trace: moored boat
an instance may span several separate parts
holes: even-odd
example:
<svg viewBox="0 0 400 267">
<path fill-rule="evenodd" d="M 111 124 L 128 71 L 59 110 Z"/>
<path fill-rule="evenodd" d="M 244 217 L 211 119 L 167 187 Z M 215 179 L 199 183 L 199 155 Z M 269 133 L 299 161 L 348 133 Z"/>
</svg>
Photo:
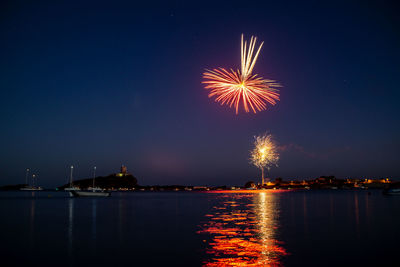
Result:
<svg viewBox="0 0 400 267">
<path fill-rule="evenodd" d="M 74 187 L 70 187 L 64 188 L 64 191 L 78 191 L 81 189 L 78 187 L 72 186 Z"/>
<path fill-rule="evenodd" d="M 39 191 L 43 190 L 43 188 L 39 186 L 38 187 L 32 186 L 28 186 L 20 188 L 21 191 Z"/>
<path fill-rule="evenodd" d="M 69 187 L 64 188 L 64 191 L 77 191 L 81 189 L 79 187 L 73 186 L 73 168 L 75 167 L 71 166 L 70 169 L 71 170 L 70 173 L 70 182 Z"/>
<path fill-rule="evenodd" d="M 387 188 L 389 189 L 384 189 L 383 194 L 388 195 L 400 195 L 400 188 Z"/>
<path fill-rule="evenodd" d="M 395 182 L 397 183 L 394 183 L 390 185 L 386 188 L 383 190 L 383 194 L 388 195 L 400 195 L 400 182 Z"/>
<path fill-rule="evenodd" d="M 111 193 L 104 190 L 95 186 L 96 168 L 97 167 L 94 167 L 93 184 L 91 189 L 89 190 L 71 190 L 69 193 L 71 197 L 108 197 L 112 194 Z"/>
<path fill-rule="evenodd" d="M 31 169 L 27 169 L 26 172 L 26 177 L 25 186 L 20 188 L 21 191 L 39 191 L 43 190 L 43 188 L 39 186 L 35 186 L 35 178 L 37 181 L 37 175 L 33 174 L 32 177 L 32 185 L 29 185 L 28 182 L 28 178 L 30 170 Z"/>
</svg>

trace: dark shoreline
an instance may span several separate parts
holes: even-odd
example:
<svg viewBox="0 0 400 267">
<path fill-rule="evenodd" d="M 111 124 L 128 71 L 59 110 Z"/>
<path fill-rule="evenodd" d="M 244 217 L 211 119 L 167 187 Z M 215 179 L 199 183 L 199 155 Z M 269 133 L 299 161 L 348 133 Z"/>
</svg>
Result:
<svg viewBox="0 0 400 267">
<path fill-rule="evenodd" d="M 293 190 L 336 190 L 340 189 L 347 190 L 357 190 L 384 189 L 395 186 L 396 187 L 400 185 L 400 182 L 387 179 L 337 179 L 333 176 L 322 176 L 313 180 L 293 181 L 285 181 L 280 178 L 278 178 L 273 181 L 268 181 L 265 185 L 256 184 L 252 181 L 248 181 L 244 186 L 204 186 L 182 185 L 147 185 L 145 186 L 137 184 L 137 179 L 131 175 L 120 177 L 114 175 L 110 175 L 105 177 L 96 177 L 96 186 L 109 191 L 150 191 L 154 192 L 175 191 L 198 191 L 245 190 L 270 189 Z M 76 180 L 72 185 L 83 189 L 91 188 L 93 179 L 88 179 Z M 11 185 L 0 186 L 0 191 L 17 191 L 29 185 L 24 184 Z M 44 188 L 40 191 L 63 191 L 70 184 L 66 184 L 56 188 Z"/>
</svg>

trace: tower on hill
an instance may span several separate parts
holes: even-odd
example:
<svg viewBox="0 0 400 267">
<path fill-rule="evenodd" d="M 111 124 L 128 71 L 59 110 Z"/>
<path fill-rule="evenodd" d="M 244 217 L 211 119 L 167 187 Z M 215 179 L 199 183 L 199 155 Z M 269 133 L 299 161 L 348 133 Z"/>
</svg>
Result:
<svg viewBox="0 0 400 267">
<path fill-rule="evenodd" d="M 116 176 L 123 177 L 129 175 L 129 173 L 127 171 L 127 167 L 125 165 L 121 165 L 121 167 L 120 172 L 116 174 Z"/>
</svg>

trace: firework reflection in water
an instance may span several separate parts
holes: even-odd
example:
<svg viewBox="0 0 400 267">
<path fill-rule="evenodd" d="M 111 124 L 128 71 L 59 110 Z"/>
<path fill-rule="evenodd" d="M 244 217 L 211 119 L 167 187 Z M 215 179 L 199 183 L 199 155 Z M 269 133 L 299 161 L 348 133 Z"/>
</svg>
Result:
<svg viewBox="0 0 400 267">
<path fill-rule="evenodd" d="M 279 198 L 279 194 L 263 192 L 260 193 L 244 194 L 235 194 L 231 193 L 220 195 L 223 200 L 222 205 L 218 206 L 214 206 L 211 213 L 206 215 L 208 221 L 204 223 L 198 233 L 205 235 L 205 241 L 208 242 L 206 252 L 211 255 L 204 265 L 208 266 L 279 266 L 281 257 L 287 254 L 280 241 L 276 240 L 278 226 Z"/>
</svg>

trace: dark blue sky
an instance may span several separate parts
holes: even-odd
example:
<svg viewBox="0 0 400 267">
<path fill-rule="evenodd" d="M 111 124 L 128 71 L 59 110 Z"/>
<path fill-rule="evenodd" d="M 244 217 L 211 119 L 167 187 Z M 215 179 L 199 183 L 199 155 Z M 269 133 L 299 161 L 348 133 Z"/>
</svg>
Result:
<svg viewBox="0 0 400 267">
<path fill-rule="evenodd" d="M 51 1 L 38 3 L 10 1 L 1 3 L 0 30 L 1 145 L 0 162 L 0 184 L 23 183 L 27 166 L 39 175 L 39 183 L 46 186 L 57 186 L 68 181 L 69 165 L 76 165 L 76 178 L 88 177 L 93 166 L 97 166 L 99 176 L 115 172 L 123 163 L 144 184 L 240 184 L 260 176 L 259 170 L 249 164 L 248 158 L 254 135 L 270 131 L 282 147 L 280 166 L 271 170 L 270 176 L 299 179 L 327 175 L 342 177 L 400 177 L 400 132 L 399 121 L 400 31 L 397 7 L 389 1 L 365 2 L 335 1 L 330 3 L 289 1 L 166 2 L 143 4 L 116 1 L 72 2 Z M 201 83 L 204 68 L 240 67 L 240 34 L 255 35 L 265 43 L 255 69 L 263 77 L 278 80 L 282 85 L 280 102 L 268 111 L 235 115 L 234 109 L 219 105 L 209 98 Z"/>
</svg>

